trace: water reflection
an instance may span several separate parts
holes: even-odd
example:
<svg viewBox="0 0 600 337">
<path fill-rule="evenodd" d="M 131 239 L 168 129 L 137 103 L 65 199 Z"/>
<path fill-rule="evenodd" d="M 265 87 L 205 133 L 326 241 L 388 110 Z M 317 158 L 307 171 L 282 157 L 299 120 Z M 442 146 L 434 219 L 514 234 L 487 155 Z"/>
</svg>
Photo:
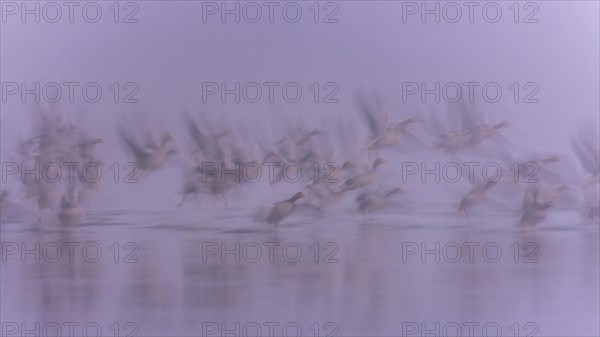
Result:
<svg viewBox="0 0 600 337">
<path fill-rule="evenodd" d="M 135 333 L 142 336 L 220 334 L 239 325 L 238 334 L 251 331 L 249 322 L 256 322 L 267 336 L 269 326 L 276 332 L 286 324 L 290 335 L 298 325 L 304 335 L 335 333 L 339 335 L 399 335 L 414 327 L 434 329 L 439 321 L 439 333 L 451 331 L 448 322 L 456 322 L 467 332 L 463 322 L 479 322 L 474 331 L 491 322 L 488 328 L 500 326 L 504 335 L 512 335 L 516 327 L 523 336 L 539 326 L 539 335 L 595 335 L 598 331 L 599 234 L 597 226 L 582 226 L 568 230 L 551 226 L 533 231 L 524 231 L 514 227 L 483 224 L 460 226 L 447 216 L 445 220 L 432 218 L 431 226 L 416 228 L 410 224 L 418 219 L 396 214 L 394 222 L 379 218 L 349 220 L 344 214 L 333 215 L 334 221 L 295 223 L 277 228 L 238 219 L 226 231 L 216 222 L 208 221 L 210 215 L 195 213 L 196 219 L 179 214 L 131 213 L 93 213 L 85 215 L 76 225 L 53 224 L 42 229 L 22 223 L 2 223 L 2 321 L 7 322 L 27 322 L 27 327 L 46 322 L 80 322 L 75 330 L 95 321 L 106 335 Z M 161 216 L 177 219 L 178 223 L 148 221 Z M 459 259 L 456 248 L 471 243 L 472 255 L 464 248 Z M 495 260 L 498 246 L 502 255 L 493 263 L 484 259 Z M 62 247 L 62 257 L 58 260 L 56 247 Z M 485 257 L 482 247 L 490 246 Z M 15 253 L 13 243 L 19 246 Z"/>
</svg>

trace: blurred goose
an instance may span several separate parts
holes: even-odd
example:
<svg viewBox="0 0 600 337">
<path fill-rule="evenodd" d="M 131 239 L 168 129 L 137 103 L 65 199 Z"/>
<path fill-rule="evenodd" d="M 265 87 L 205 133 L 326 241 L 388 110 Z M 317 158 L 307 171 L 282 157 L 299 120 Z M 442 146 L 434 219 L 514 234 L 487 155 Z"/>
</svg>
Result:
<svg viewBox="0 0 600 337">
<path fill-rule="evenodd" d="M 400 140 L 403 135 L 409 134 L 408 130 L 407 130 L 410 125 L 421 121 L 419 117 L 405 119 L 404 121 L 394 125 L 392 125 L 384 130 L 377 136 L 372 138 L 372 141 L 368 145 L 368 149 L 375 150 L 391 146 L 395 144 Z"/>
<path fill-rule="evenodd" d="M 99 188 L 99 182 L 91 181 L 88 177 L 84 176 L 90 172 L 84 172 L 84 167 L 89 164 L 94 163 L 99 166 L 101 162 L 95 153 L 95 146 L 104 143 L 103 138 L 87 138 L 83 136 L 71 148 L 71 152 L 72 156 L 71 160 L 81 164 L 76 169 L 77 178 L 73 182 L 71 178 L 66 184 L 75 184 L 78 194 L 78 199 L 83 200 L 87 199 L 91 193 Z"/>
<path fill-rule="evenodd" d="M 452 206 L 458 209 L 460 214 L 467 215 L 468 209 L 477 204 L 478 204 L 487 199 L 487 194 L 492 187 L 497 184 L 494 182 L 486 182 L 484 183 L 478 183 L 473 189 L 469 191 L 467 195 L 460 200 L 462 201 Z"/>
<path fill-rule="evenodd" d="M 545 168 L 549 164 L 559 162 L 560 158 L 556 156 L 549 157 L 540 159 L 533 159 L 525 162 L 519 163 L 518 168 L 518 174 L 523 178 L 521 179 L 525 182 L 537 181 L 538 178 L 543 178 L 556 180 L 560 177 Z"/>
<path fill-rule="evenodd" d="M 333 206 L 342 201 L 347 191 L 343 190 L 340 186 L 350 177 L 352 172 L 356 166 L 352 161 L 345 161 L 341 168 L 334 167 L 336 166 L 326 167 L 324 171 L 328 171 L 322 173 L 323 177 L 319 177 L 318 181 L 312 181 L 306 186 L 309 193 L 308 198 L 322 210 L 324 208 Z M 332 167 L 333 167 L 333 171 L 327 170 Z"/>
<path fill-rule="evenodd" d="M 598 143 L 599 136 L 598 131 L 589 126 L 578 133 L 578 137 L 572 140 L 572 146 L 577 156 L 582 167 L 588 173 L 588 177 L 583 180 L 582 185 L 584 187 L 588 187 L 592 185 L 600 183 L 600 147 Z"/>
<path fill-rule="evenodd" d="M 270 183 L 272 185 L 277 183 L 281 181 L 284 177 L 283 171 L 286 165 L 290 163 L 282 156 L 278 153 L 274 151 L 269 151 L 265 156 L 263 160 L 262 164 L 271 166 L 273 171 L 269 173 Z"/>
<path fill-rule="evenodd" d="M 343 198 L 346 192 L 347 191 L 334 190 L 330 183 L 322 182 L 320 183 L 314 183 L 307 186 L 308 193 L 307 199 L 312 203 L 316 205 L 319 209 L 323 210 L 324 208 L 333 206 L 339 203 Z"/>
<path fill-rule="evenodd" d="M 306 156 L 308 153 L 316 151 L 315 143 L 313 140 L 315 136 L 319 136 L 325 134 L 319 129 L 315 129 L 311 130 L 301 121 L 299 120 L 296 133 L 291 136 L 295 141 L 294 145 L 296 149 L 296 158 L 299 159 Z"/>
<path fill-rule="evenodd" d="M 180 201 L 175 207 L 181 207 L 185 200 L 188 195 L 193 195 L 197 202 L 200 203 L 200 201 L 198 198 L 199 193 L 203 192 L 205 187 L 202 181 L 202 176 L 203 174 L 201 166 L 196 165 L 189 169 L 184 173 L 183 181 L 183 185 L 181 191 L 182 197 Z"/>
<path fill-rule="evenodd" d="M 344 182 L 342 186 L 342 191 L 347 191 L 356 189 L 362 187 L 366 186 L 372 183 L 377 179 L 378 175 L 377 171 L 377 167 L 387 162 L 381 158 L 377 158 L 374 162 L 372 168 L 366 172 L 356 175 L 349 179 Z"/>
<path fill-rule="evenodd" d="M 432 116 L 431 120 L 438 136 L 435 142 L 434 147 L 451 154 L 468 148 L 472 148 L 478 146 L 485 140 L 499 134 L 501 130 L 510 126 L 509 122 L 505 121 L 495 124 L 488 123 L 487 113 L 474 102 L 468 103 L 463 99 L 458 102 L 449 105 L 445 121 L 440 121 L 439 116 Z"/>
<path fill-rule="evenodd" d="M 525 226 L 533 226 L 545 219 L 547 215 L 547 211 L 554 206 L 556 201 L 561 193 L 569 188 L 563 184 L 561 187 L 551 188 L 540 186 L 528 189 L 525 194 L 522 208 L 523 214 L 518 225 Z"/>
<path fill-rule="evenodd" d="M 469 134 L 464 132 L 448 132 L 439 136 L 434 142 L 434 149 L 443 151 L 450 154 L 453 154 L 465 148 L 468 142 L 469 138 Z"/>
<path fill-rule="evenodd" d="M 299 192 L 290 198 L 286 200 L 275 203 L 267 216 L 266 220 L 269 224 L 273 224 L 277 226 L 282 220 L 288 216 L 295 210 L 296 206 L 295 202 L 304 196 L 302 192 Z"/>
<path fill-rule="evenodd" d="M 29 175 L 22 181 L 24 188 L 25 197 L 31 200 L 37 207 L 37 217 L 40 222 L 44 211 L 58 210 L 59 215 L 75 213 L 79 210 L 80 203 L 99 185 L 90 181 L 83 170 L 91 162 L 99 163 L 98 159 L 94 153 L 94 147 L 104 141 L 99 138 L 92 138 L 76 125 L 66 122 L 64 114 L 58 114 L 40 110 L 40 116 L 37 120 L 38 124 L 34 129 L 35 136 L 19 144 L 18 153 L 22 162 L 30 169 L 36 166 L 44 167 L 47 163 L 59 163 L 74 162 L 78 164 L 75 168 L 74 172 L 69 169 L 69 174 L 74 173 L 78 176 L 60 177 L 55 181 L 39 177 L 39 170 L 36 176 Z"/>
<path fill-rule="evenodd" d="M 79 197 L 78 185 L 75 183 L 70 183 L 64 191 L 60 201 L 59 208 L 59 216 L 62 218 L 74 216 L 80 214 L 81 210 L 79 207 L 80 200 Z"/>
<path fill-rule="evenodd" d="M 19 141 L 18 144 L 17 154 L 19 155 L 21 159 L 27 160 L 31 160 L 35 158 L 40 155 L 41 141 L 41 137 L 36 136 L 23 141 Z"/>
<path fill-rule="evenodd" d="M 149 173 L 163 167 L 167 162 L 171 156 L 177 154 L 177 150 L 173 147 L 168 146 L 172 140 L 171 136 L 167 133 L 162 136 L 160 143 L 157 143 L 153 137 L 148 138 L 144 145 L 137 141 L 135 141 L 130 133 L 122 129 L 121 128 L 119 134 L 128 152 L 134 156 L 134 160 L 138 169 Z"/>
<path fill-rule="evenodd" d="M 33 201 L 37 210 L 36 216 L 38 221 L 42 221 L 45 211 L 54 209 L 57 205 L 61 194 L 60 185 L 55 183 L 51 183 L 45 179 L 38 179 L 37 182 L 35 178 L 30 176 L 23 180 L 25 192 L 25 197 Z"/>
<path fill-rule="evenodd" d="M 481 107 L 477 102 L 468 103 L 462 98 L 453 108 L 451 113 L 460 114 L 461 118 L 460 123 L 460 130 L 466 133 L 468 137 L 465 147 L 473 147 L 477 146 L 487 139 L 498 134 L 502 129 L 512 126 L 509 122 L 505 121 L 495 124 L 490 124 L 488 120 L 488 115 L 486 109 Z"/>
<path fill-rule="evenodd" d="M 218 175 L 209 175 L 207 180 L 208 192 L 210 194 L 215 198 L 220 198 L 224 203 L 224 207 L 227 207 L 228 205 L 227 193 L 232 190 L 238 187 L 238 181 L 236 181 L 236 178 L 231 175 L 227 175 L 223 178 Z"/>
<path fill-rule="evenodd" d="M 591 221 L 593 221 L 598 222 L 600 219 L 600 202 L 596 202 L 596 204 L 594 205 L 589 206 L 586 211 L 587 218 Z"/>
<path fill-rule="evenodd" d="M 78 143 L 71 147 L 71 149 L 74 154 L 81 162 L 85 163 L 94 162 L 98 160 L 94 154 L 94 150 L 96 145 L 104 143 L 104 140 L 101 138 L 82 138 Z"/>
<path fill-rule="evenodd" d="M 333 190 L 337 188 L 350 178 L 355 174 L 356 164 L 352 161 L 345 161 L 340 168 L 335 163 L 331 162 L 324 166 L 322 172 L 320 172 L 321 177 L 319 177 L 319 181 L 326 185 L 328 189 Z"/>
<path fill-rule="evenodd" d="M 9 195 L 7 191 L 5 190 L 1 190 L 0 195 L 0 214 L 4 212 L 8 207 L 9 203 Z"/>
<path fill-rule="evenodd" d="M 229 128 L 217 133 L 210 133 L 207 131 L 203 131 L 195 121 L 189 116 L 187 116 L 186 123 L 188 134 L 192 141 L 192 148 L 189 154 L 191 158 L 195 160 L 197 165 L 202 165 L 202 162 L 211 162 L 218 165 L 224 162 L 230 161 L 237 158 L 231 155 L 230 156 L 231 149 L 221 141 L 229 135 L 231 132 Z M 237 156 L 240 154 L 236 153 L 234 154 Z"/>
<path fill-rule="evenodd" d="M 562 181 L 564 177 L 561 177 L 547 168 L 551 164 L 561 161 L 559 156 L 552 156 L 540 159 L 540 156 L 529 155 L 520 157 L 524 160 L 517 160 L 515 154 L 505 149 L 498 152 L 501 159 L 505 166 L 502 170 L 511 174 L 502 175 L 502 183 L 517 184 L 522 182 L 527 184 L 540 182 L 541 181 Z"/>
<path fill-rule="evenodd" d="M 471 128 L 468 132 L 468 138 L 466 144 L 467 147 L 474 147 L 478 145 L 487 139 L 499 133 L 501 129 L 511 126 L 510 122 L 504 121 L 499 123 L 492 126 L 484 124 Z"/>
<path fill-rule="evenodd" d="M 386 206 L 396 194 L 402 193 L 404 191 L 400 188 L 396 187 L 384 195 L 376 192 L 364 192 L 358 196 L 356 200 L 358 204 L 359 209 L 363 215 L 380 209 Z"/>
<path fill-rule="evenodd" d="M 371 132 L 371 135 L 367 145 L 367 149 L 376 151 L 380 149 L 394 145 L 405 135 L 409 134 L 408 129 L 412 124 L 422 121 L 417 117 L 407 119 L 399 123 L 395 124 L 390 121 L 389 113 L 385 111 L 380 100 L 375 98 L 372 102 L 368 102 L 364 97 L 358 96 L 358 102 L 361 115 L 366 122 Z"/>
</svg>

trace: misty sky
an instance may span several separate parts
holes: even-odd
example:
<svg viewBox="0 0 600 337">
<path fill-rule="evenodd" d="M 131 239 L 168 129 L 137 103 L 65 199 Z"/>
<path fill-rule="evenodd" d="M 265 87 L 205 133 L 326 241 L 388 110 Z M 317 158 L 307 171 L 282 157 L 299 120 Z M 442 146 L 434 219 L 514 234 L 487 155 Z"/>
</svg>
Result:
<svg viewBox="0 0 600 337">
<path fill-rule="evenodd" d="M 7 15 L 4 6 L 1 34 L 1 79 L 3 83 L 98 82 L 104 91 L 99 103 L 86 103 L 77 92 L 74 104 L 63 99 L 56 105 L 81 123 L 90 133 L 107 139 L 98 152 L 106 163 L 123 160 L 125 156 L 115 137 L 115 124 L 119 115 L 129 111 L 139 111 L 183 137 L 179 112 L 201 110 L 233 122 L 266 124 L 279 115 L 299 117 L 318 126 L 321 120 L 340 116 L 356 117 L 353 94 L 360 88 L 379 91 L 386 96 L 393 116 L 418 115 L 430 110 L 433 101 L 422 103 L 412 96 L 406 104 L 402 102 L 402 82 L 498 82 L 504 92 L 499 103 L 481 103 L 493 123 L 508 119 L 514 126 L 505 133 L 515 144 L 529 149 L 567 151 L 570 138 L 585 120 L 599 125 L 599 3 L 595 1 L 538 1 L 537 23 L 514 23 L 514 12 L 508 8 L 513 2 L 499 2 L 504 13 L 497 23 L 484 22 L 479 8 L 475 10 L 475 23 L 469 23 L 465 12 L 459 23 L 433 22 L 422 23 L 418 16 L 411 16 L 403 23 L 402 2 L 380 1 L 335 2 L 337 23 L 314 23 L 313 2 L 298 2 L 304 11 L 298 23 L 287 23 L 276 9 L 273 24 L 264 18 L 257 23 L 221 21 L 218 15 L 209 17 L 203 22 L 202 1 L 140 1 L 135 16 L 139 23 L 115 23 L 109 2 L 100 2 L 104 16 L 96 23 L 86 23 L 76 8 L 73 24 L 65 16 L 57 23 L 21 21 L 19 14 Z M 276 94 L 274 103 L 221 102 L 215 96 L 202 103 L 202 82 L 298 82 L 304 93 L 299 103 L 288 103 Z M 18 96 L 8 96 L 1 106 L 1 160 L 11 160 L 18 138 L 31 136 L 32 98 L 22 103 Z M 179 170 L 172 168 L 152 177 L 152 183 L 134 187 L 137 196 L 158 189 L 170 195 L 180 187 L 166 178 Z M 113 103 L 109 87 L 114 83 L 136 82 L 138 104 Z M 539 88 L 534 104 L 514 103 L 510 86 L 515 83 L 535 82 Z M 314 103 L 309 87 L 314 83 L 336 83 L 338 103 Z M 133 200 L 125 194 L 112 198 L 113 192 L 129 190 L 129 186 L 114 186 L 98 194 L 101 201 L 124 205 Z M 319 20 L 334 9 L 321 3 Z M 118 19 L 122 21 L 129 11 L 122 7 Z M 531 11 L 520 8 L 519 21 Z M 445 102 L 436 106 L 443 112 Z"/>
</svg>

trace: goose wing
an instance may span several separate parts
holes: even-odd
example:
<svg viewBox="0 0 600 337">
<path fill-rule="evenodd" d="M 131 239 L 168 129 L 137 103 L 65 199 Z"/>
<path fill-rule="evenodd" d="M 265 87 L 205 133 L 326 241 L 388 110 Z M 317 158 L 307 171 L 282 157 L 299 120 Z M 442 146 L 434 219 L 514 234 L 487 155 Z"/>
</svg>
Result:
<svg viewBox="0 0 600 337">
<path fill-rule="evenodd" d="M 370 130 L 373 137 L 379 136 L 386 128 L 389 124 L 389 117 L 382 109 L 381 103 L 377 100 L 374 102 L 371 101 L 363 94 L 358 95 L 356 100 L 358 105 L 361 118 L 365 121 L 367 125 Z"/>
</svg>

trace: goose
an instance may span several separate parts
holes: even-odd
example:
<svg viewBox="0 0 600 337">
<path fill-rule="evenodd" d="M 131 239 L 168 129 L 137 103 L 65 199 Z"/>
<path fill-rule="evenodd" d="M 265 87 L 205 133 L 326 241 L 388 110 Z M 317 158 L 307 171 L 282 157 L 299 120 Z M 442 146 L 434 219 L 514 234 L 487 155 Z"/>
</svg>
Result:
<svg viewBox="0 0 600 337">
<path fill-rule="evenodd" d="M 533 226 L 545 219 L 547 215 L 547 211 L 554 206 L 557 199 L 562 192 L 569 188 L 565 185 L 554 188 L 549 188 L 541 186 L 528 189 L 525 194 L 522 208 L 523 214 L 519 223 L 520 226 Z"/>
<path fill-rule="evenodd" d="M 221 143 L 221 139 L 227 137 L 231 132 L 228 128 L 218 133 L 210 133 L 202 130 L 198 125 L 191 117 L 186 115 L 185 123 L 186 123 L 188 134 L 192 141 L 192 148 L 189 154 L 195 160 L 198 165 L 205 161 L 211 162 L 218 164 L 225 161 L 227 156 L 226 152 L 227 148 Z"/>
<path fill-rule="evenodd" d="M 176 206 L 178 208 L 182 206 L 185 200 L 188 195 L 192 194 L 198 203 L 201 201 L 198 198 L 199 193 L 203 192 L 205 186 L 202 182 L 202 176 L 203 174 L 201 166 L 194 166 L 193 168 L 189 169 L 184 173 L 183 184 L 181 191 L 182 197 L 180 201 Z"/>
<path fill-rule="evenodd" d="M 589 206 L 586 211 L 587 218 L 591 221 L 596 221 L 597 223 L 599 219 L 600 221 L 600 202 L 596 202 L 596 204 L 594 205 Z"/>
<path fill-rule="evenodd" d="M 269 165 L 269 178 L 270 186 L 279 183 L 284 177 L 283 169 L 290 163 L 281 155 L 275 151 L 269 151 L 264 157 L 263 162 L 262 160 L 262 165 Z"/>
<path fill-rule="evenodd" d="M 394 125 L 391 125 L 383 130 L 380 131 L 377 135 L 372 137 L 370 142 L 368 144 L 367 149 L 376 151 L 383 148 L 391 146 L 395 144 L 405 135 L 409 134 L 408 129 L 410 125 L 421 121 L 419 117 L 405 119 L 404 121 Z"/>
<path fill-rule="evenodd" d="M 96 145 L 105 143 L 102 138 L 87 138 L 78 142 L 78 143 L 71 147 L 72 153 L 74 153 L 79 160 L 85 163 L 91 162 L 95 160 L 94 150 Z"/>
<path fill-rule="evenodd" d="M 324 185 L 330 190 L 339 189 L 340 184 L 341 185 L 355 174 L 356 164 L 352 161 L 345 161 L 340 168 L 335 163 L 331 162 L 328 163 L 322 167 L 318 181 Z"/>
<path fill-rule="evenodd" d="M 307 186 L 308 194 L 307 198 L 311 203 L 315 205 L 321 210 L 325 208 L 333 206 L 339 203 L 343 198 L 347 191 L 339 190 L 335 190 L 330 184 L 325 182 L 319 183 L 312 183 Z"/>
<path fill-rule="evenodd" d="M 216 175 L 212 175 L 208 177 L 207 185 L 208 187 L 208 193 L 212 195 L 215 198 L 220 198 L 224 203 L 225 209 L 228 205 L 227 193 L 233 189 L 238 187 L 239 184 L 235 177 L 228 175 L 223 178 Z"/>
<path fill-rule="evenodd" d="M 347 191 L 356 189 L 362 187 L 366 186 L 372 183 L 377 179 L 378 175 L 377 171 L 377 167 L 387 162 L 381 158 L 377 158 L 374 162 L 372 168 L 366 172 L 356 175 L 349 179 L 344 182 L 342 186 L 342 191 Z"/>
<path fill-rule="evenodd" d="M 306 186 L 309 193 L 308 196 L 317 207 L 322 210 L 327 207 L 330 207 L 335 205 L 342 201 L 347 191 L 340 188 L 340 187 L 349 177 L 356 166 L 353 161 L 346 161 L 339 169 L 335 166 L 334 171 L 321 174 L 318 181 L 312 181 Z"/>
<path fill-rule="evenodd" d="M 547 165 L 553 163 L 558 162 L 560 161 L 560 157 L 556 156 L 552 156 L 550 157 L 539 159 L 531 159 L 531 160 L 519 163 L 518 169 L 520 174 L 529 174 L 526 172 L 531 172 L 531 168 L 529 168 L 533 165 L 534 166 L 536 171 L 538 171 L 544 169 Z"/>
<path fill-rule="evenodd" d="M 396 187 L 384 195 L 376 193 L 365 192 L 358 196 L 356 200 L 358 203 L 358 207 L 361 212 L 364 215 L 380 209 L 386 206 L 396 194 L 403 193 L 403 189 Z"/>
<path fill-rule="evenodd" d="M 172 137 L 167 133 L 163 135 L 160 143 L 155 142 L 154 138 L 149 138 L 144 145 L 142 145 L 134 140 L 131 135 L 121 129 L 120 136 L 127 150 L 134 156 L 134 160 L 139 170 L 149 173 L 161 168 L 166 164 L 170 157 L 176 155 L 178 152 L 176 148 L 168 146 L 172 139 Z"/>
<path fill-rule="evenodd" d="M 399 123 L 392 123 L 388 112 L 383 107 L 381 102 L 378 98 L 374 98 L 372 102 L 368 102 L 366 98 L 359 96 L 357 100 L 362 117 L 370 130 L 371 134 L 368 140 L 367 147 L 368 150 L 377 150 L 394 145 L 401 139 L 403 135 L 409 134 L 408 129 L 412 124 L 422 121 L 417 117 L 407 119 Z"/>
<path fill-rule="evenodd" d="M 266 219 L 267 223 L 272 224 L 278 226 L 281 221 L 288 216 L 295 210 L 296 206 L 295 202 L 304 196 L 303 192 L 299 192 L 290 198 L 286 200 L 275 203 L 269 213 Z"/>
<path fill-rule="evenodd" d="M 0 214 L 4 212 L 7 209 L 10 202 L 9 201 L 9 195 L 7 191 L 5 190 L 1 190 L 0 193 Z"/>
<path fill-rule="evenodd" d="M 452 206 L 457 209 L 460 214 L 466 215 L 469 208 L 487 199 L 487 193 L 492 187 L 497 184 L 494 182 L 487 182 L 483 184 L 477 184 L 466 196 L 462 198 L 460 202 Z"/>
<path fill-rule="evenodd" d="M 434 148 L 450 154 L 480 145 L 485 140 L 499 133 L 502 129 L 511 126 L 509 122 L 505 121 L 495 124 L 489 124 L 486 111 L 478 106 L 474 101 L 468 102 L 463 98 L 457 102 L 449 105 L 445 115 L 445 120 L 441 120 L 439 114 L 430 111 L 430 118 L 432 130 L 437 136 L 434 144 Z"/>
<path fill-rule="evenodd" d="M 499 123 L 492 126 L 484 124 L 472 128 L 467 131 L 468 137 L 466 143 L 466 147 L 474 147 L 478 145 L 487 139 L 499 133 L 500 130 L 511 126 L 510 122 L 504 121 Z"/>
<path fill-rule="evenodd" d="M 74 216 L 80 214 L 81 210 L 79 207 L 80 200 L 79 191 L 78 185 L 74 182 L 68 185 L 62 195 L 59 206 L 59 216 L 62 218 Z"/>
<path fill-rule="evenodd" d="M 585 188 L 596 184 L 600 184 L 600 150 L 598 142 L 598 131 L 590 128 L 581 131 L 578 135 L 578 137 L 573 139 L 571 144 L 582 167 L 589 174 L 583 181 L 581 186 Z"/>
<path fill-rule="evenodd" d="M 453 154 L 465 148 L 468 142 L 469 138 L 469 134 L 465 132 L 446 132 L 438 137 L 434 142 L 434 149 L 443 151 L 449 154 Z"/>
<path fill-rule="evenodd" d="M 37 213 L 36 215 L 38 222 L 41 222 L 45 211 L 54 209 L 57 205 L 61 194 L 59 188 L 61 187 L 57 184 L 48 182 L 46 179 L 41 179 L 37 181 L 31 177 L 23 181 L 25 190 L 25 197 L 33 201 L 37 209 Z"/>
</svg>

